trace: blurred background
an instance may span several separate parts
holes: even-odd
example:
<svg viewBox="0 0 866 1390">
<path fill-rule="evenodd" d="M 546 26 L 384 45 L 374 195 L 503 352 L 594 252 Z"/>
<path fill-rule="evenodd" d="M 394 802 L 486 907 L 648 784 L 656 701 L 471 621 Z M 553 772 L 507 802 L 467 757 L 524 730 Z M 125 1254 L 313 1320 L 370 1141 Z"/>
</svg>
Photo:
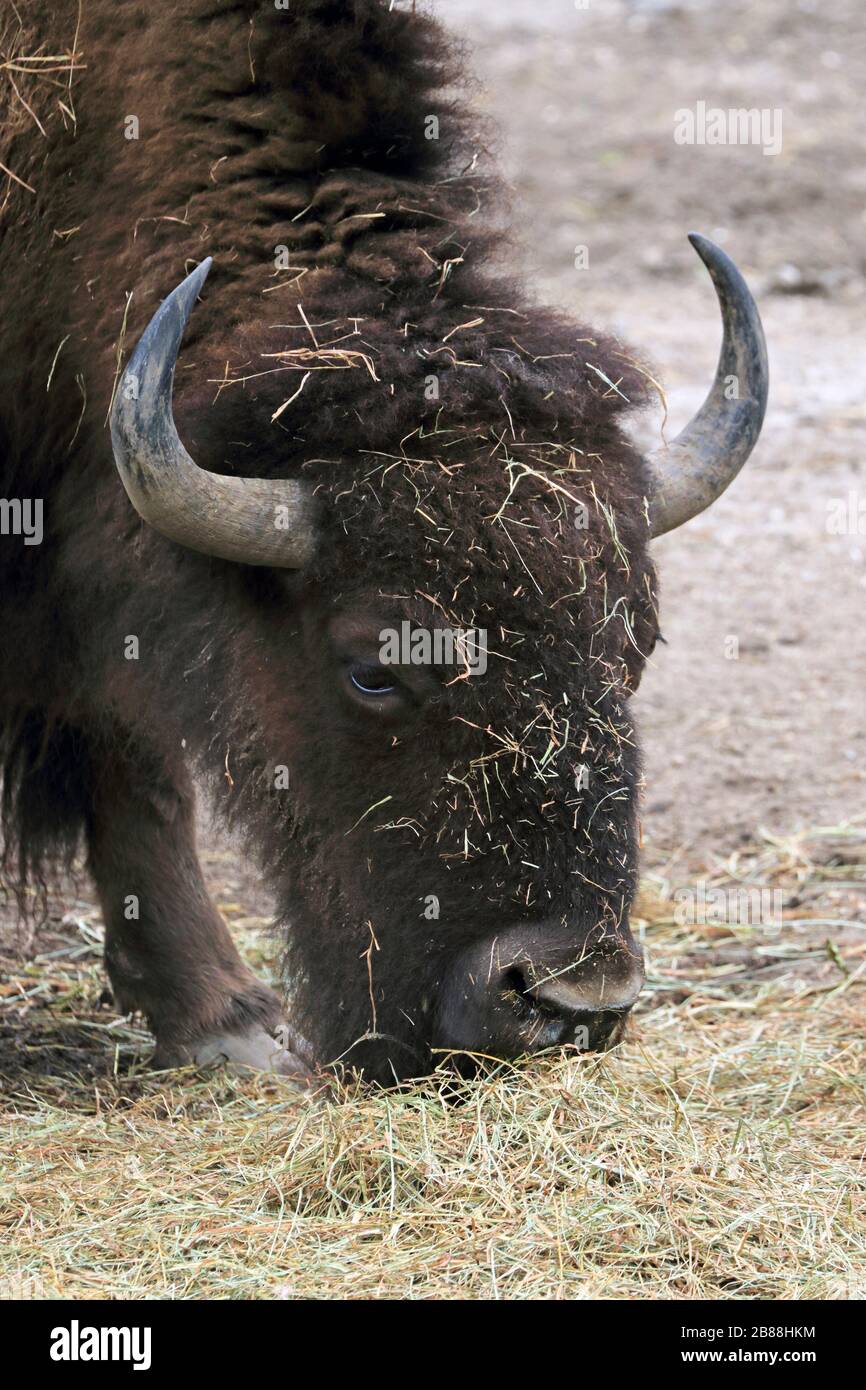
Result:
<svg viewBox="0 0 866 1390">
<path fill-rule="evenodd" d="M 735 258 L 759 301 L 768 341 L 771 371 L 770 403 L 762 440 L 740 477 L 713 510 L 657 543 L 664 636 L 636 701 L 646 756 L 645 839 L 650 857 L 700 863 L 753 840 L 761 828 L 781 833 L 850 819 L 863 811 L 866 758 L 866 492 L 862 475 L 866 421 L 866 17 L 861 0 L 577 0 L 431 0 L 430 8 L 465 37 L 483 90 L 477 100 L 500 128 L 499 160 L 514 189 L 519 264 L 542 296 L 596 327 L 613 328 L 653 363 L 668 394 L 670 438 L 699 404 L 712 380 L 721 334 L 709 277 L 685 239 L 692 228 L 710 235 Z M 781 114 L 781 150 L 767 155 L 760 145 L 680 145 L 674 139 L 677 110 L 755 108 Z M 635 429 L 645 444 L 658 441 L 662 409 Z M 852 517 L 839 535 L 832 518 L 840 506 Z"/>
</svg>

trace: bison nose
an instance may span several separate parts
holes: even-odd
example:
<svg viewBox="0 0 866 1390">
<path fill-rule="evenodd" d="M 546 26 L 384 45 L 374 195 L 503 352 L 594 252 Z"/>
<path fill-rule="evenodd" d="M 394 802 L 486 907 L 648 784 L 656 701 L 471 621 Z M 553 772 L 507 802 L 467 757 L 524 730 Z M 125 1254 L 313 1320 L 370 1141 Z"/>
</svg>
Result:
<svg viewBox="0 0 866 1390">
<path fill-rule="evenodd" d="M 450 1049 L 510 1058 L 556 1046 L 573 1046 L 583 1050 L 596 1050 L 616 1037 L 643 984 L 643 959 L 625 926 L 614 933 L 590 933 L 578 949 L 560 928 L 511 929 L 467 950 L 458 959 L 443 984 L 437 1012 L 437 1045 Z"/>
<path fill-rule="evenodd" d="M 640 990 L 642 979 L 624 988 L 618 986 L 606 993 L 603 983 L 599 989 L 587 990 L 586 985 L 569 979 L 567 975 L 557 976 L 532 984 L 521 969 L 512 969 L 504 982 L 507 991 L 513 990 L 517 997 L 519 1014 L 522 1006 L 528 1013 L 529 1038 L 545 1039 L 538 1047 L 572 1044 L 583 1050 L 597 1050 L 610 1040 L 630 1010 Z"/>
</svg>

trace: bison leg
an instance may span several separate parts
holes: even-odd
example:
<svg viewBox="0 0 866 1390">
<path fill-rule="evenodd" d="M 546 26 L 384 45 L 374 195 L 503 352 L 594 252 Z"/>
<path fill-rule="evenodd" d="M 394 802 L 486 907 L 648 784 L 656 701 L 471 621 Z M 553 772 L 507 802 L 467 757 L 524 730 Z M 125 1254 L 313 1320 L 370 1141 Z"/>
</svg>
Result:
<svg viewBox="0 0 866 1390">
<path fill-rule="evenodd" d="M 110 756 L 93 768 L 88 861 L 99 892 L 106 928 L 105 962 L 120 1010 L 144 1013 L 157 1039 L 156 1065 L 205 1064 L 221 1060 L 288 1074 L 300 1074 L 306 1069 L 278 1040 L 286 1035 L 281 1002 L 244 965 L 204 886 L 195 846 L 194 795 L 186 768 L 156 771 L 151 760 Z"/>
</svg>

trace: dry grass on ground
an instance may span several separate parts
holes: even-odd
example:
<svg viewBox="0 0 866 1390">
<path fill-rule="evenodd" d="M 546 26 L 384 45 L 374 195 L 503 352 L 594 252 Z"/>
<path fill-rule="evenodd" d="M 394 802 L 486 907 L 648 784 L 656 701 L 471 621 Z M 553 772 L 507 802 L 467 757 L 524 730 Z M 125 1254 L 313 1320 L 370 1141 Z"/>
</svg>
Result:
<svg viewBox="0 0 866 1390">
<path fill-rule="evenodd" d="M 650 873 L 637 917 L 650 956 L 649 987 L 628 1042 L 604 1057 L 551 1057 L 497 1070 L 447 1099 L 443 1078 L 391 1095 L 350 1089 L 317 1106 L 267 1078 L 150 1074 L 138 1060 L 145 1036 L 96 1005 L 102 986 L 98 918 L 92 909 L 43 929 L 30 964 L 7 953 L 0 991 L 2 1171 L 0 1175 L 0 1293 L 14 1296 L 139 1297 L 862 1298 L 866 1293 L 866 1113 L 864 1083 L 866 831 L 850 827 L 763 845 L 713 870 L 711 884 L 779 889 L 784 903 L 783 925 L 678 925 L 670 880 Z M 256 963 L 270 947 L 261 922 L 229 904 L 239 935 Z"/>
</svg>

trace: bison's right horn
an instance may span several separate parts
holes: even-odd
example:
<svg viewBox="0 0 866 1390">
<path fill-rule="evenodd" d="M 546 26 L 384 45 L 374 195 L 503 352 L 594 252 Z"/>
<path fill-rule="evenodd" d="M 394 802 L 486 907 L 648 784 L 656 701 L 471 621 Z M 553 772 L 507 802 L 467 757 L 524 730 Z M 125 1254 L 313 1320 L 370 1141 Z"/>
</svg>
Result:
<svg viewBox="0 0 866 1390">
<path fill-rule="evenodd" d="M 172 386 L 177 355 L 190 312 L 212 264 L 208 257 L 162 302 L 134 350 L 117 390 L 111 414 L 111 433 L 115 460 L 127 493 L 140 516 L 159 532 L 187 548 L 232 561 L 253 565 L 298 569 L 311 558 L 314 546 L 312 504 L 307 487 L 296 480 L 229 477 L 212 473 L 196 466 L 177 434 L 172 411 Z"/>
<path fill-rule="evenodd" d="M 711 505 L 736 477 L 758 440 L 766 408 L 768 389 L 767 352 L 759 313 L 743 276 L 728 255 L 706 237 L 692 232 L 688 238 L 709 270 L 719 300 L 723 323 L 723 341 L 713 386 L 696 416 L 670 444 L 651 453 L 646 460 L 650 476 L 649 511 L 652 537 L 657 537 L 679 526 Z"/>
</svg>

